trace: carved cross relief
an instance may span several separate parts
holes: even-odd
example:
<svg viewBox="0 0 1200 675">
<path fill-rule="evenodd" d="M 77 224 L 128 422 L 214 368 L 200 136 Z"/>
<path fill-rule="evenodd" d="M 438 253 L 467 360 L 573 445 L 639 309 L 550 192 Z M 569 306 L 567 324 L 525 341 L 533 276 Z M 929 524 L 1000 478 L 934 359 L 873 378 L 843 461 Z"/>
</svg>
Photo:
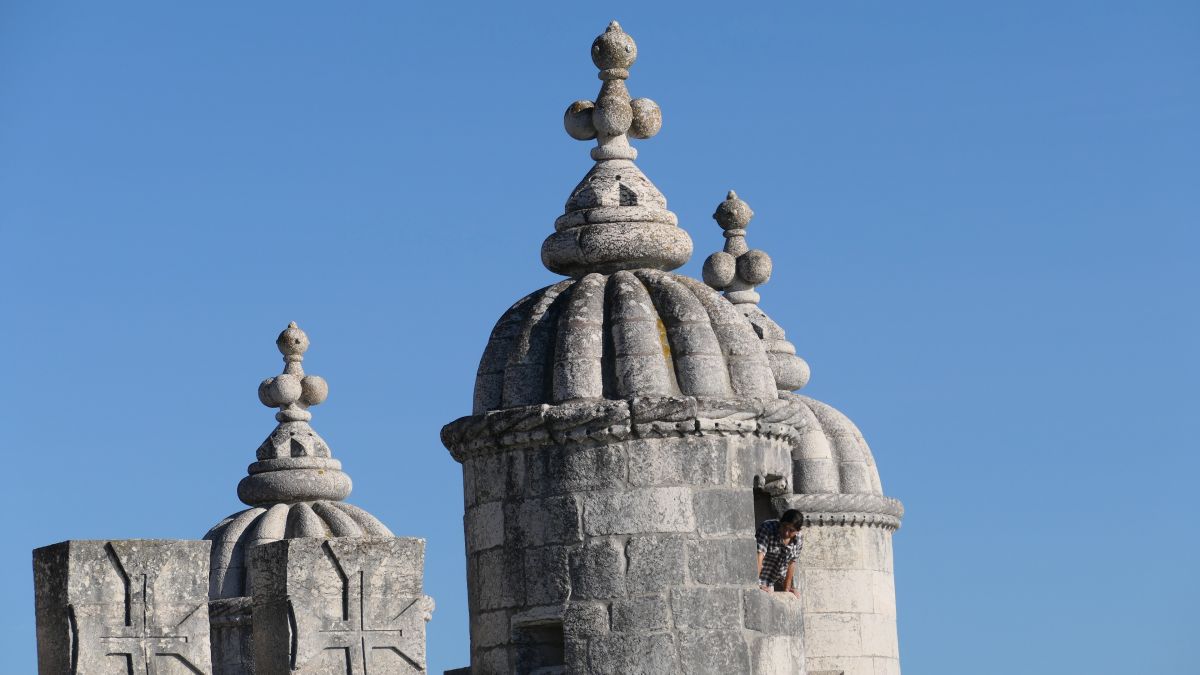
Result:
<svg viewBox="0 0 1200 675">
<path fill-rule="evenodd" d="M 292 670 L 303 670 L 304 665 L 322 651 L 335 650 L 345 654 L 347 675 L 389 675 L 402 672 L 424 672 L 423 633 L 425 596 L 403 599 L 397 612 L 384 611 L 382 594 L 371 588 L 370 576 L 360 561 L 346 560 L 338 556 L 327 543 L 322 548 L 341 581 L 340 606 L 320 620 L 311 635 L 297 635 Z M 291 608 L 293 631 L 296 625 L 294 604 Z M 389 653 L 395 656 L 382 663 L 383 653 Z M 378 623 L 373 617 L 389 616 Z M 402 671 L 395 667 L 402 664 Z"/>
<path fill-rule="evenodd" d="M 122 670 L 130 675 L 164 675 L 182 673 L 209 674 L 193 661 L 191 651 L 207 646 L 196 645 L 185 627 L 203 607 L 203 603 L 197 605 L 178 621 L 161 616 L 156 610 L 155 591 L 159 567 L 130 557 L 123 559 L 111 542 L 104 547 L 109 563 L 123 584 L 123 619 L 122 623 L 104 622 L 94 639 L 99 641 L 99 654 L 122 661 Z M 81 638 L 75 606 L 68 609 L 72 643 L 78 644 Z M 80 666 L 78 658 L 72 658 L 72 673 L 79 672 Z"/>
</svg>

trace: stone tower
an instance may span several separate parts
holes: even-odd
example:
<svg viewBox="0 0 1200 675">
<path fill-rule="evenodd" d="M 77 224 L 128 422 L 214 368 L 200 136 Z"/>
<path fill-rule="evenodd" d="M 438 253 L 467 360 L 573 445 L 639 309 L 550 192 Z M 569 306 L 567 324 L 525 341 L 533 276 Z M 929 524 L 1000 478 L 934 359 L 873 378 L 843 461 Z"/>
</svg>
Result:
<svg viewBox="0 0 1200 675">
<path fill-rule="evenodd" d="M 786 337 L 784 330 L 759 308 L 756 287 L 768 281 L 773 263 L 765 252 L 748 248 L 745 233 L 754 211 L 732 191 L 714 214 L 726 237 L 724 250 L 710 255 L 704 266 L 704 282 L 723 293 L 752 325 L 765 346 L 782 399 L 795 403 L 792 482 L 790 490 L 777 491 L 772 501 L 774 514 L 793 508 L 805 514 L 804 541 L 800 567 L 804 588 L 805 642 L 809 673 L 830 672 L 851 675 L 899 675 L 899 663 L 891 536 L 898 527 L 904 511 L 899 501 L 884 496 L 874 458 L 861 433 L 847 417 L 826 403 L 791 393 L 809 382 L 810 369 Z"/>
<path fill-rule="evenodd" d="M 802 602 L 789 594 L 768 594 L 756 588 L 755 516 L 770 513 L 772 496 L 788 492 L 805 409 L 802 401 L 778 391 L 772 349 L 738 307 L 702 282 L 671 272 L 689 259 L 693 247 L 662 195 L 638 168 L 628 138 L 650 138 L 661 126 L 660 108 L 650 99 L 631 99 L 625 84 L 638 53 L 633 40 L 614 22 L 591 46 L 603 85 L 595 101 L 576 101 L 566 111 L 565 128 L 574 139 L 598 141 L 590 153 L 595 165 L 575 188 L 541 249 L 545 267 L 568 278 L 520 299 L 497 322 L 480 362 L 472 414 L 444 427 L 443 442 L 463 466 L 472 675 L 504 673 L 805 673 Z"/>
<path fill-rule="evenodd" d="M 322 378 L 303 373 L 302 360 L 310 341 L 293 322 L 276 341 L 286 363 L 283 374 L 265 380 L 258 389 L 262 403 L 279 409 L 276 428 L 258 449 L 257 458 L 238 487 L 238 497 L 250 507 L 223 520 L 201 541 L 130 540 L 70 541 L 34 550 L 39 674 L 108 673 L 127 675 L 404 675 L 425 672 L 425 625 L 434 607 L 423 591 L 424 540 L 396 537 L 373 516 L 344 502 L 352 483 L 319 435 L 311 428 L 309 407 L 324 402 L 329 389 Z"/>
</svg>

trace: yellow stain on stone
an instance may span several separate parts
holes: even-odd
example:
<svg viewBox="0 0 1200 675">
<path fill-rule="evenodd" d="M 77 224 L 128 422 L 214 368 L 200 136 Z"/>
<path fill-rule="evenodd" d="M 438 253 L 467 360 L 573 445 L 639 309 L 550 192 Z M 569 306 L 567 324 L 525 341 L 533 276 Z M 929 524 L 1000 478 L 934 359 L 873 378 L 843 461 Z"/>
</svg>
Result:
<svg viewBox="0 0 1200 675">
<path fill-rule="evenodd" d="M 665 325 L 661 318 L 657 318 L 656 321 L 659 337 L 663 352 L 664 358 L 669 364 L 671 361 L 671 350 L 667 336 Z"/>
</svg>

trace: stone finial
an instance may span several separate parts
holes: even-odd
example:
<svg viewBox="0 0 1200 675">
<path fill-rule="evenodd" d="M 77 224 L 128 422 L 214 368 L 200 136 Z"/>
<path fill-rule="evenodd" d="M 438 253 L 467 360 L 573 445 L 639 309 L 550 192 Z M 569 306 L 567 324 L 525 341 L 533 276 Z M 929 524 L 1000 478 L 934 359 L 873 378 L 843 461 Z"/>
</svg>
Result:
<svg viewBox="0 0 1200 675">
<path fill-rule="evenodd" d="M 603 83 L 596 100 L 577 100 L 567 108 L 563 122 L 568 135 L 579 140 L 597 140 L 590 157 L 597 163 L 572 192 L 563 214 L 555 222 L 556 232 L 546 239 L 541 250 L 543 262 L 550 271 L 578 278 L 592 272 L 609 273 L 626 269 L 651 268 L 671 271 L 690 259 L 692 244 L 687 234 L 677 226 L 677 216 L 667 209 L 666 199 L 633 162 L 638 153 L 629 143 L 629 137 L 644 139 L 655 136 L 663 125 L 659 105 L 648 98 L 632 99 L 625 83 L 638 52 L 634 41 L 615 20 L 592 44 L 591 55 Z"/>
<path fill-rule="evenodd" d="M 747 227 L 754 213 L 746 202 L 738 198 L 734 191 L 730 190 L 725 200 L 718 207 L 713 217 L 723 229 L 726 242 L 723 251 L 710 255 L 703 265 L 703 277 L 706 284 L 718 290 L 724 291 L 727 298 L 735 304 L 749 303 L 756 304 L 761 298 L 754 289 L 768 281 L 772 270 L 772 261 L 765 252 L 755 249 L 749 249 L 745 237 Z"/>
<path fill-rule="evenodd" d="M 597 147 L 590 152 L 595 161 L 610 159 L 636 159 L 638 151 L 628 144 L 628 136 L 646 140 L 657 134 L 662 124 L 661 108 L 653 100 L 646 98 L 631 99 L 624 82 L 630 76 L 629 69 L 637 59 L 637 47 L 632 37 L 623 31 L 617 21 L 612 21 L 604 32 L 593 41 L 591 53 L 593 62 L 600 71 L 597 77 L 605 82 L 596 101 L 578 100 L 569 106 L 564 116 L 564 125 L 568 134 L 579 141 L 597 139 Z"/>
<path fill-rule="evenodd" d="M 719 204 L 713 216 L 722 229 L 726 240 L 723 251 L 713 253 L 705 261 L 702 272 L 704 283 L 722 292 L 749 320 L 764 343 L 778 389 L 791 391 L 803 388 L 810 378 L 809 365 L 796 354 L 795 347 L 787 341 L 784 331 L 757 306 L 761 296 L 755 289 L 769 281 L 773 267 L 771 259 L 764 251 L 749 248 L 746 242 L 746 230 L 754 214 L 749 205 L 730 189 L 725 200 Z"/>
<path fill-rule="evenodd" d="M 351 478 L 342 472 L 340 462 L 332 458 L 328 445 L 309 425 L 312 415 L 308 408 L 324 401 L 328 394 L 328 385 L 322 377 L 304 374 L 302 362 L 309 345 L 308 335 L 293 322 L 277 338 L 276 345 L 283 356 L 285 365 L 282 374 L 264 380 L 257 389 L 260 400 L 265 406 L 280 408 L 275 417 L 279 424 L 257 451 L 257 462 L 250 465 L 247 476 L 238 484 L 238 495 L 242 501 L 252 506 L 320 500 L 340 501 L 350 494 Z"/>
<path fill-rule="evenodd" d="M 277 338 L 276 345 L 283 356 L 285 364 L 283 374 L 265 379 L 259 386 L 258 393 L 261 402 L 266 406 L 279 408 L 276 418 L 279 422 L 292 421 L 309 421 L 312 416 L 306 408 L 322 403 L 328 397 L 328 385 L 322 377 L 305 374 L 302 367 L 303 355 L 309 347 L 309 340 L 305 332 L 293 321 Z"/>
</svg>

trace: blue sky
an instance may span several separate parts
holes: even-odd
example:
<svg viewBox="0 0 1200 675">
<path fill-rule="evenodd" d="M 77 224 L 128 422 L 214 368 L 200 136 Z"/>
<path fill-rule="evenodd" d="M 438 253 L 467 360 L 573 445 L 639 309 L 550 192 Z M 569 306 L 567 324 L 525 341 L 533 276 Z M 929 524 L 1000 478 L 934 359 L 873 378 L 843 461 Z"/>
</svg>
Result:
<svg viewBox="0 0 1200 675">
<path fill-rule="evenodd" d="M 895 540 L 902 665 L 916 675 L 1192 672 L 1200 559 L 1196 518 L 1200 208 L 1200 5 L 1184 2 L 688 3 L 687 9 L 641 3 L 460 4 L 456 3 L 61 3 L 11 0 L 0 6 L 0 394 L 9 529 L 0 571 L 0 671 L 34 672 L 31 548 L 70 538 L 196 538 L 239 505 L 234 488 L 274 419 L 256 400 L 256 383 L 281 369 L 273 338 L 292 319 L 311 335 L 307 369 L 328 379 L 332 393 L 313 421 L 356 482 L 352 500 L 403 534 L 428 538 L 427 589 L 439 606 L 429 630 L 430 673 L 468 663 L 460 471 L 437 439 L 441 425 L 469 412 L 474 371 L 491 325 L 515 299 L 554 280 L 537 255 L 568 193 L 590 166 L 586 146 L 562 132 L 562 110 L 599 89 L 587 48 L 608 21 L 616 17 L 640 45 L 629 89 L 662 105 L 664 130 L 640 144 L 639 165 L 664 193 L 696 245 L 689 275 L 723 242 L 710 213 L 731 187 L 757 211 L 748 239 L 776 262 L 762 302 L 814 369 L 807 393 L 837 406 L 858 423 L 874 449 L 887 493 L 903 500 L 909 513 Z"/>
</svg>

